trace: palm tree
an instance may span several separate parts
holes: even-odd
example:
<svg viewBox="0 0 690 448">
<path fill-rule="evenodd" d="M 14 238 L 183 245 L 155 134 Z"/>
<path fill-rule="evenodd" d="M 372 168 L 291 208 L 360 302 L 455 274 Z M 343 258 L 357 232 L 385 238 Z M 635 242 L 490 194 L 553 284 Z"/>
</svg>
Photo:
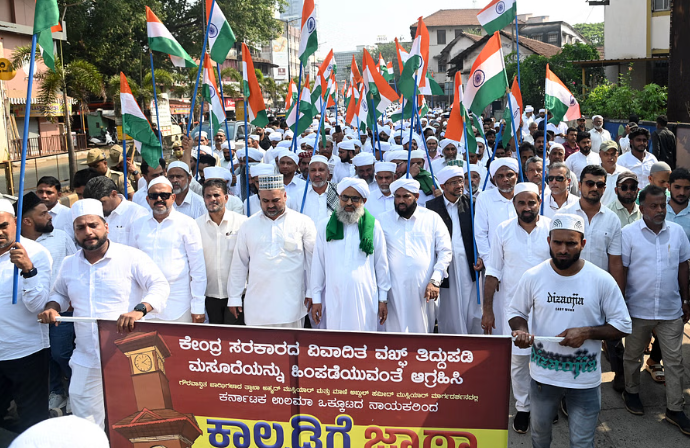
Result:
<svg viewBox="0 0 690 448">
<path fill-rule="evenodd" d="M 65 65 L 59 57 L 55 57 L 55 71 L 47 70 L 40 73 L 35 76 L 39 83 L 38 101 L 44 111 L 48 110 L 50 104 L 56 103 L 60 94 L 67 112 L 67 94 L 78 101 L 81 114 L 88 113 L 88 104 L 90 97 L 97 96 L 105 99 L 106 93 L 102 75 L 94 65 L 84 60 L 76 59 Z M 71 135 L 71 118 L 66 111 L 65 120 L 67 139 L 70 179 L 72 179 L 77 170 L 76 156 Z M 21 46 L 14 49 L 12 57 L 12 65 L 17 67 L 30 62 L 31 52 L 30 46 Z M 38 52 L 35 56 L 37 60 L 41 58 Z"/>
</svg>

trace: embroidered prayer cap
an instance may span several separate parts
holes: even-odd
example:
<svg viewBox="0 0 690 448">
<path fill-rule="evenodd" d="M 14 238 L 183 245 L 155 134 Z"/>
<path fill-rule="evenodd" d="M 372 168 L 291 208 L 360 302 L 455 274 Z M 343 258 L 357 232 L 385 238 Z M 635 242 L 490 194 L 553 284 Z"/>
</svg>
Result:
<svg viewBox="0 0 690 448">
<path fill-rule="evenodd" d="M 274 132 L 269 135 L 269 140 L 272 142 L 280 142 L 282 139 L 282 135 L 276 132 Z"/>
<path fill-rule="evenodd" d="M 89 215 L 97 215 L 104 219 L 103 208 L 102 204 L 99 200 L 93 199 L 82 199 L 77 201 L 72 205 L 71 209 L 72 221 L 73 221 L 82 216 Z"/>
<path fill-rule="evenodd" d="M 521 182 L 517 183 L 514 189 L 514 197 L 517 197 L 518 194 L 525 192 L 530 192 L 535 193 L 540 198 L 539 190 L 538 186 L 531 182 Z"/>
<path fill-rule="evenodd" d="M 351 163 L 356 167 L 366 166 L 375 164 L 375 158 L 372 153 L 368 152 L 362 152 L 354 156 Z"/>
<path fill-rule="evenodd" d="M 291 159 L 295 164 L 299 164 L 299 158 L 297 154 L 289 150 L 285 149 L 282 149 L 278 154 L 278 159 L 279 161 L 285 157 L 287 157 Z"/>
<path fill-rule="evenodd" d="M 271 175 L 275 175 L 275 170 L 273 165 L 269 164 L 261 163 L 256 164 L 250 167 L 250 176 L 253 177 Z"/>
<path fill-rule="evenodd" d="M 285 187 L 282 174 L 272 174 L 270 175 L 262 175 L 258 176 L 258 190 L 269 190 L 284 189 Z"/>
<path fill-rule="evenodd" d="M 572 214 L 558 213 L 552 219 L 551 227 L 550 231 L 557 230 L 569 230 L 576 231 L 584 235 L 585 231 L 585 227 L 583 218 L 577 215 Z"/>
<path fill-rule="evenodd" d="M 365 199 L 369 198 L 370 192 L 367 184 L 365 180 L 351 177 L 346 177 L 338 183 L 337 188 L 337 192 L 340 196 L 348 187 L 352 187 Z"/>
<path fill-rule="evenodd" d="M 170 181 L 164 176 L 159 176 L 151 181 L 148 185 L 147 187 L 147 191 L 152 187 L 155 185 L 160 184 L 164 184 L 170 186 L 172 192 L 172 185 Z"/>
<path fill-rule="evenodd" d="M 443 150 L 449 145 L 453 145 L 457 150 L 458 144 L 459 143 L 455 141 L 450 139 L 444 139 L 440 141 L 439 146 L 441 150 Z"/>
<path fill-rule="evenodd" d="M 650 175 L 654 174 L 658 172 L 670 172 L 672 171 L 671 167 L 665 162 L 661 161 L 653 164 L 650 169 Z"/>
<path fill-rule="evenodd" d="M 311 159 L 309 165 L 311 165 L 315 163 L 322 163 L 328 166 L 329 162 L 327 158 L 325 156 L 321 155 L 314 155 Z"/>
<path fill-rule="evenodd" d="M 12 204 L 9 200 L 4 198 L 0 198 L 0 212 L 8 213 L 12 215 L 13 216 L 15 216 L 15 212 Z"/>
<path fill-rule="evenodd" d="M 232 178 L 230 171 L 228 169 L 220 167 L 206 167 L 203 171 L 205 180 L 214 179 L 221 179 L 227 181 L 231 180 Z"/>
<path fill-rule="evenodd" d="M 385 161 L 383 162 L 376 162 L 375 165 L 375 173 L 384 172 L 388 172 L 395 173 L 396 169 L 396 164 L 391 162 L 387 162 Z"/>
<path fill-rule="evenodd" d="M 461 167 L 455 166 L 446 166 L 437 173 L 436 172 L 436 176 L 440 185 L 444 185 L 449 179 L 456 177 L 460 177 L 464 176 L 464 171 Z"/>
<path fill-rule="evenodd" d="M 562 144 L 558 143 L 551 142 L 549 145 L 549 149 L 548 150 L 549 152 L 553 150 L 555 148 L 559 148 L 565 152 L 565 149 Z"/>
<path fill-rule="evenodd" d="M 518 173 L 519 169 L 518 162 L 517 160 L 510 157 L 505 157 L 501 158 L 494 159 L 491 163 L 490 168 L 490 174 L 492 178 L 493 178 L 498 170 L 502 167 L 507 167 L 516 173 Z"/>
<path fill-rule="evenodd" d="M 394 194 L 397 190 L 401 188 L 406 190 L 413 194 L 418 194 L 420 190 L 420 183 L 416 180 L 412 178 L 407 178 L 403 177 L 390 184 L 390 191 Z"/>
</svg>

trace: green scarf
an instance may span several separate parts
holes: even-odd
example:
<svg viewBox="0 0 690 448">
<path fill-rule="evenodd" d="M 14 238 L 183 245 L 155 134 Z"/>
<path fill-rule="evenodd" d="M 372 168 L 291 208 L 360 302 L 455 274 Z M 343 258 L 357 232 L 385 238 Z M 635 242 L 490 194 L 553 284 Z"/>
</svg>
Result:
<svg viewBox="0 0 690 448">
<path fill-rule="evenodd" d="M 420 183 L 420 187 L 423 192 L 427 195 L 433 195 L 433 188 L 434 184 L 430 173 L 424 169 L 420 169 L 419 174 L 414 179 Z"/>
<path fill-rule="evenodd" d="M 359 248 L 368 255 L 374 254 L 374 246 L 373 235 L 375 218 L 365 209 L 363 217 L 359 219 L 358 224 L 360 243 Z M 326 227 L 326 241 L 337 240 L 342 240 L 344 237 L 344 227 L 342 222 L 337 218 L 337 214 L 333 211 Z"/>
</svg>

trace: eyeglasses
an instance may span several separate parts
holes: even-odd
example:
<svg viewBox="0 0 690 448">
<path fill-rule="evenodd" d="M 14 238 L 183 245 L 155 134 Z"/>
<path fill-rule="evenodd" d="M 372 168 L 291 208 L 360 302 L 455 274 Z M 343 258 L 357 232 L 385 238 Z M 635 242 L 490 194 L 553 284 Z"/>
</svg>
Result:
<svg viewBox="0 0 690 448">
<path fill-rule="evenodd" d="M 159 193 L 148 193 L 148 198 L 152 200 L 157 200 L 159 197 L 164 200 L 168 200 L 171 197 L 172 193 L 168 192 L 161 192 Z"/>
<path fill-rule="evenodd" d="M 624 184 L 619 186 L 618 187 L 619 190 L 625 192 L 629 190 L 632 191 L 634 191 L 638 189 L 638 184 L 636 183 L 629 185 L 628 184 Z"/>
<path fill-rule="evenodd" d="M 353 204 L 357 204 L 361 202 L 362 198 L 361 197 L 353 196 L 341 195 L 340 198 L 344 203 L 347 203 L 351 201 Z"/>
<path fill-rule="evenodd" d="M 563 176 L 548 176 L 547 178 L 548 182 L 552 182 L 555 181 L 559 182 L 563 182 L 565 181 L 565 177 Z"/>
<path fill-rule="evenodd" d="M 603 189 L 606 187 L 606 183 L 604 182 L 597 182 L 590 180 L 586 180 L 588 181 L 584 181 L 584 184 L 591 188 L 595 186 L 596 186 L 597 189 Z"/>
</svg>

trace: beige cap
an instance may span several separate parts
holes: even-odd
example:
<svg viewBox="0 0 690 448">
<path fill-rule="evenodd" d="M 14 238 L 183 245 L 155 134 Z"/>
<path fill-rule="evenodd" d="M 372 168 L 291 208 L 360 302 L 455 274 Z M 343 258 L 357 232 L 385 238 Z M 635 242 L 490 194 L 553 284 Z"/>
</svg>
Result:
<svg viewBox="0 0 690 448">
<path fill-rule="evenodd" d="M 91 165 L 100 161 L 105 160 L 105 157 L 102 150 L 98 148 L 95 148 L 88 151 L 86 160 L 83 164 L 87 165 Z"/>
</svg>

